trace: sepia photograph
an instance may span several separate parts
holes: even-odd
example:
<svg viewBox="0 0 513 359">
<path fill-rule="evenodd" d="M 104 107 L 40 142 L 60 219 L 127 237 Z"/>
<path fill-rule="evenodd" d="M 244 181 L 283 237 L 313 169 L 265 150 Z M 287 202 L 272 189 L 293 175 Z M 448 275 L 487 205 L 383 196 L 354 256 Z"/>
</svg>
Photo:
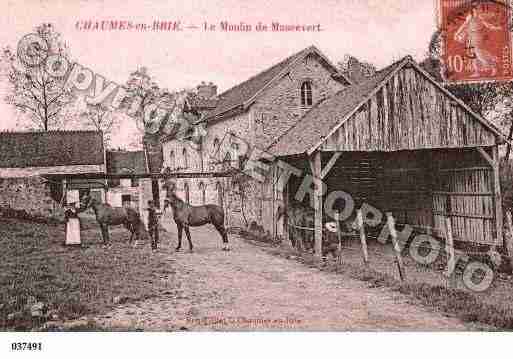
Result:
<svg viewBox="0 0 513 359">
<path fill-rule="evenodd" d="M 388 342 L 394 356 L 412 356 L 400 348 L 406 341 L 415 350 L 434 341 L 477 355 L 479 350 L 508 343 L 513 325 L 513 136 L 512 8 L 509 0 L 291 0 L 258 2 L 243 0 L 187 1 L 161 0 L 4 0 L 0 7 L 0 336 L 0 356 L 10 358 L 27 351 L 54 358 L 72 355 L 163 355 L 168 345 L 195 355 L 259 356 L 248 347 L 266 347 L 277 356 L 379 355 Z"/>
</svg>

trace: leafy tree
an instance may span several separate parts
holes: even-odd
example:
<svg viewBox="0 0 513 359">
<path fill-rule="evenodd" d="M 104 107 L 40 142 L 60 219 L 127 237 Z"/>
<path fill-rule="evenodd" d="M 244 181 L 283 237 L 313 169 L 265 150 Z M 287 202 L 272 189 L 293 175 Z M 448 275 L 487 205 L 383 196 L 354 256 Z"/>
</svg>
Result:
<svg viewBox="0 0 513 359">
<path fill-rule="evenodd" d="M 8 81 L 8 94 L 5 98 L 6 102 L 14 106 L 17 111 L 22 114 L 20 126 L 38 129 L 46 131 L 63 127 L 67 118 L 66 109 L 76 98 L 69 89 L 64 88 L 64 79 L 50 76 L 45 69 L 45 62 L 41 61 L 39 65 L 26 67 L 9 47 L 4 47 L 0 61 L 1 69 Z M 60 35 L 51 24 L 43 24 L 35 27 L 35 33 L 46 41 L 48 48 L 48 53 L 55 54 L 67 55 L 68 50 Z M 29 48 L 32 56 L 42 56 L 43 51 L 34 44 Z"/>
</svg>

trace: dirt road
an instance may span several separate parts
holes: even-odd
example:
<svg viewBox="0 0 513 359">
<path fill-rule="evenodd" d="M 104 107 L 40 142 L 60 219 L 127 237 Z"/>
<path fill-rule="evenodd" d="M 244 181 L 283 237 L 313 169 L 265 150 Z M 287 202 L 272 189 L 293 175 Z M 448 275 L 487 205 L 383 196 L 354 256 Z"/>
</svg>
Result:
<svg viewBox="0 0 513 359">
<path fill-rule="evenodd" d="M 323 272 L 294 261 L 274 256 L 234 235 L 230 235 L 232 251 L 228 252 L 221 251 L 221 243 L 218 234 L 207 227 L 191 231 L 196 250 L 190 254 L 185 240 L 185 250 L 175 254 L 176 234 L 165 234 L 159 255 L 171 256 L 177 273 L 172 279 L 178 291 L 140 302 L 123 304 L 107 314 L 94 318 L 98 324 L 107 328 L 117 328 L 155 330 L 177 330 L 181 328 L 191 330 L 391 330 L 465 330 L 463 323 L 458 320 L 410 303 L 407 297 L 385 288 L 368 288 L 366 283 L 338 274 Z"/>
</svg>

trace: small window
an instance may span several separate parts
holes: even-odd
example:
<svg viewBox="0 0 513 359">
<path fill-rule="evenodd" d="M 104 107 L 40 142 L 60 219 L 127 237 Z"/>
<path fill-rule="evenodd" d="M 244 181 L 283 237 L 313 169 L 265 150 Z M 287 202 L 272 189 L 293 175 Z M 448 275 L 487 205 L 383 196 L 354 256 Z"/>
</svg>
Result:
<svg viewBox="0 0 513 359">
<path fill-rule="evenodd" d="M 188 168 L 189 166 L 188 160 L 188 156 L 186 148 L 184 148 L 183 151 L 184 167 L 184 168 Z"/>
<path fill-rule="evenodd" d="M 139 185 L 139 179 L 137 178 L 131 178 L 131 187 L 138 187 Z"/>
<path fill-rule="evenodd" d="M 215 154 L 218 150 L 220 145 L 220 140 L 217 138 L 215 138 L 213 142 L 213 148 Z"/>
<path fill-rule="evenodd" d="M 310 81 L 306 81 L 302 83 L 301 88 L 301 105 L 304 106 L 312 106 L 313 102 L 312 97 L 312 89 Z"/>
</svg>

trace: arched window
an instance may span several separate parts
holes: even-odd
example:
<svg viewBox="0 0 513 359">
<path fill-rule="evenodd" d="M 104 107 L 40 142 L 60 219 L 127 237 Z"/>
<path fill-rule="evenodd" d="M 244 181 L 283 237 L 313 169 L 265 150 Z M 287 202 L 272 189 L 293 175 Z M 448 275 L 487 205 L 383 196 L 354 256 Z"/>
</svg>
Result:
<svg viewBox="0 0 513 359">
<path fill-rule="evenodd" d="M 219 138 L 216 137 L 213 142 L 213 150 L 214 154 L 219 150 L 220 142 Z"/>
<path fill-rule="evenodd" d="M 203 205 L 204 204 L 206 203 L 206 186 L 204 182 L 199 182 L 198 187 L 200 191 L 201 195 L 201 199 Z"/>
<path fill-rule="evenodd" d="M 183 149 L 184 168 L 188 168 L 189 166 L 188 160 L 188 156 L 186 148 Z"/>
<path fill-rule="evenodd" d="M 184 182 L 184 189 L 185 197 L 185 201 L 188 205 L 190 203 L 189 186 L 187 182 Z"/>
<path fill-rule="evenodd" d="M 220 182 L 216 182 L 216 189 L 218 197 L 218 205 L 222 207 L 224 207 L 223 192 L 223 188 Z"/>
<path fill-rule="evenodd" d="M 301 105 L 304 106 L 312 106 L 313 102 L 312 97 L 312 87 L 310 81 L 306 81 L 302 83 L 301 88 Z"/>
<path fill-rule="evenodd" d="M 170 150 L 169 161 L 168 167 L 172 170 L 176 169 L 175 168 L 175 154 L 173 150 L 171 152 Z"/>
</svg>

